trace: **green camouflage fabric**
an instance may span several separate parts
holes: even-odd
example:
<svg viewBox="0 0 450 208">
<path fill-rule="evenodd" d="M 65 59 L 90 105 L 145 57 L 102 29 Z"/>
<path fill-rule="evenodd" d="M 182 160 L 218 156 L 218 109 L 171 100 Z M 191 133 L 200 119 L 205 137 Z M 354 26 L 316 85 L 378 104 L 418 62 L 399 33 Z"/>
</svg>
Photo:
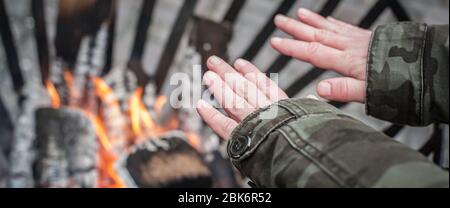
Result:
<svg viewBox="0 0 450 208">
<path fill-rule="evenodd" d="M 372 187 L 449 187 L 449 174 L 417 152 L 352 118 L 330 105 L 319 101 L 308 99 L 288 99 L 259 110 L 246 118 L 233 132 L 228 144 L 228 153 L 234 165 L 243 174 L 251 179 L 251 184 L 257 187 L 349 187 L 353 188 Z M 378 27 L 374 33 L 370 47 L 367 71 L 367 101 L 366 108 L 369 115 L 394 123 L 421 126 L 427 125 L 433 122 L 448 122 L 448 26 L 432 26 L 414 23 L 398 23 Z"/>
<path fill-rule="evenodd" d="M 367 101 L 366 106 L 367 114 L 377 118 L 399 124 L 418 126 L 425 126 L 435 122 L 448 123 L 449 117 L 448 99 L 449 95 L 448 74 L 449 68 L 448 64 L 449 36 L 448 25 L 436 26 L 429 26 L 425 24 L 413 23 L 398 23 L 378 27 L 374 33 L 369 53 L 367 77 Z"/>
<path fill-rule="evenodd" d="M 250 178 L 252 186 L 264 188 L 280 187 L 315 188 L 321 187 L 334 188 L 399 187 L 449 187 L 449 174 L 432 163 L 419 153 L 352 118 L 327 103 L 311 99 L 288 99 L 259 110 L 246 118 L 233 132 L 228 144 L 228 153 L 234 166 L 243 174 Z"/>
</svg>

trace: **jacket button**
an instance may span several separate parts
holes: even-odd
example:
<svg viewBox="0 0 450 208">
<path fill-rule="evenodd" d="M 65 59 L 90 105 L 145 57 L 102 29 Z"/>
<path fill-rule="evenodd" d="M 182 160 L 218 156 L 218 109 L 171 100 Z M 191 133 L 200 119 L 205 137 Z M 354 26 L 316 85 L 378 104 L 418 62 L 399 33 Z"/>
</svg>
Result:
<svg viewBox="0 0 450 208">
<path fill-rule="evenodd" d="M 232 141 L 230 147 L 230 156 L 235 159 L 237 159 L 243 155 L 249 148 L 251 143 L 251 138 L 247 136 L 240 136 L 233 140 Z"/>
</svg>

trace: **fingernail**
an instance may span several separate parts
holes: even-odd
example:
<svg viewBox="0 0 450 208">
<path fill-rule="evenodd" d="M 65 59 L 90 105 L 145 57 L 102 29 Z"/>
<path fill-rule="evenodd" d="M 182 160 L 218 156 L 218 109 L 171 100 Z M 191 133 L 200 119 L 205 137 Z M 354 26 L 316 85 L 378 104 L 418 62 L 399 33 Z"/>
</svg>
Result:
<svg viewBox="0 0 450 208">
<path fill-rule="evenodd" d="M 247 65 L 247 61 L 246 61 L 242 59 L 238 59 L 235 63 L 236 67 L 238 68 L 242 68 L 246 66 Z"/>
<path fill-rule="evenodd" d="M 332 91 L 331 93 L 332 88 L 331 84 L 330 84 L 327 82 L 320 82 L 318 86 L 318 90 L 321 96 L 323 96 L 327 97 L 331 96 Z"/>
<path fill-rule="evenodd" d="M 209 58 L 209 63 L 213 65 L 217 65 L 221 64 L 222 60 L 221 62 L 221 59 L 216 56 L 213 56 Z"/>
<path fill-rule="evenodd" d="M 271 39 L 271 42 L 274 44 L 280 44 L 283 40 L 284 39 L 277 37 L 275 37 Z"/>
<path fill-rule="evenodd" d="M 298 12 L 300 16 L 305 17 L 309 16 L 312 12 L 309 10 L 304 8 L 300 8 Z"/>
<path fill-rule="evenodd" d="M 197 104 L 198 107 L 207 108 L 211 107 L 210 106 L 207 102 L 203 100 L 199 100 Z"/>
<path fill-rule="evenodd" d="M 287 21 L 288 19 L 286 16 L 282 15 L 276 15 L 275 20 L 276 23 L 282 23 Z"/>
<path fill-rule="evenodd" d="M 213 72 L 209 71 L 207 71 L 204 76 L 204 82 L 206 85 L 210 85 L 215 78 L 215 74 Z"/>
</svg>

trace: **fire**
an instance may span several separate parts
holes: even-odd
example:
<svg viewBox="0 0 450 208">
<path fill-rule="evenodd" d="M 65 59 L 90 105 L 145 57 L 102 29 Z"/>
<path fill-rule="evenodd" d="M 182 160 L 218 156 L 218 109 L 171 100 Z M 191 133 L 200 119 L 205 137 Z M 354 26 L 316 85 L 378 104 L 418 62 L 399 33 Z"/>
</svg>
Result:
<svg viewBox="0 0 450 208">
<path fill-rule="evenodd" d="M 202 148 L 201 147 L 201 143 L 200 139 L 197 134 L 196 134 L 192 132 L 186 132 L 187 139 L 189 144 L 191 144 L 197 151 L 201 152 Z"/>
<path fill-rule="evenodd" d="M 64 73 L 64 79 L 67 84 L 67 86 L 69 90 L 69 92 L 71 96 L 75 96 L 76 91 L 74 89 L 74 82 L 72 73 L 68 70 L 65 70 Z"/>
<path fill-rule="evenodd" d="M 117 173 L 114 167 L 114 165 L 117 160 L 118 159 L 116 155 L 110 152 L 103 149 L 100 149 L 99 154 L 99 175 L 98 186 L 101 188 L 126 188 L 126 186 L 124 182 Z"/>
<path fill-rule="evenodd" d="M 155 107 L 154 105 L 155 111 L 156 113 L 161 114 L 163 106 L 167 103 L 167 97 L 165 96 L 158 96 L 155 102 Z"/>
<path fill-rule="evenodd" d="M 103 124 L 99 118 L 87 112 L 86 113 L 93 124 L 100 143 L 102 148 L 108 151 L 111 151 L 112 149 L 112 144 L 111 144 L 106 132 L 105 128 L 103 125 Z"/>
<path fill-rule="evenodd" d="M 137 88 L 128 101 L 128 110 L 124 111 L 120 102 L 113 90 L 104 80 L 98 77 L 92 77 L 90 81 L 93 83 L 96 97 L 100 100 L 103 109 L 102 113 L 97 109 L 87 109 L 86 105 L 70 103 L 65 107 L 77 108 L 84 112 L 91 121 L 95 130 L 99 144 L 100 144 L 98 155 L 99 161 L 98 167 L 99 179 L 97 183 L 98 187 L 105 188 L 122 188 L 126 186 L 123 180 L 116 171 L 115 166 L 118 160 L 118 154 L 128 151 L 128 146 L 134 144 L 144 139 L 149 139 L 179 128 L 179 119 L 175 116 L 171 116 L 164 125 L 157 124 L 142 99 L 144 91 L 141 87 Z M 51 99 L 52 108 L 59 108 L 62 106 L 61 99 L 56 88 L 51 81 L 46 81 L 46 86 Z M 70 97 L 76 96 L 76 91 L 72 74 L 67 69 L 64 73 L 64 80 L 68 88 Z M 163 96 L 158 96 L 154 104 L 153 112 L 160 116 L 163 107 L 167 101 L 167 97 Z M 199 136 L 191 132 L 186 132 L 188 142 L 199 151 L 201 147 Z M 114 130 L 118 131 L 121 135 L 113 134 Z M 117 121 L 126 120 L 122 123 Z M 106 124 L 116 124 L 115 126 Z M 119 128 L 116 128 L 118 122 Z"/>
<path fill-rule="evenodd" d="M 112 89 L 108 86 L 106 82 L 100 78 L 96 77 L 95 76 L 92 80 L 94 84 L 96 91 L 96 95 L 104 102 L 110 105 L 114 108 L 120 109 L 118 100 L 115 96 Z"/>
<path fill-rule="evenodd" d="M 150 137 L 155 136 L 155 132 L 157 129 L 155 125 L 154 121 L 142 100 L 143 92 L 143 88 L 138 88 L 132 96 L 130 100 L 130 115 L 132 128 L 135 135 L 138 140 L 144 136 L 146 136 Z"/>
<path fill-rule="evenodd" d="M 89 113 L 86 113 L 94 125 L 95 130 L 101 146 L 99 153 L 99 165 L 98 169 L 100 178 L 99 176 L 98 186 L 104 188 L 125 188 L 126 186 L 123 181 L 116 172 L 114 168 L 114 164 L 117 160 L 117 156 L 113 152 L 113 148 L 108 137 L 107 133 L 103 124 L 99 118 Z"/>
<path fill-rule="evenodd" d="M 59 95 L 55 87 L 51 81 L 47 80 L 46 82 L 46 86 L 50 96 L 51 102 L 52 107 L 55 108 L 60 108 L 61 104 L 61 100 Z"/>
<path fill-rule="evenodd" d="M 139 98 L 142 97 L 143 90 L 141 89 L 143 88 L 140 88 L 136 90 L 136 91 L 132 96 L 130 100 L 130 114 L 131 122 L 133 133 L 139 137 L 143 135 L 143 132 L 141 128 L 141 124 L 140 120 L 141 120 L 140 112 L 141 108 Z"/>
</svg>

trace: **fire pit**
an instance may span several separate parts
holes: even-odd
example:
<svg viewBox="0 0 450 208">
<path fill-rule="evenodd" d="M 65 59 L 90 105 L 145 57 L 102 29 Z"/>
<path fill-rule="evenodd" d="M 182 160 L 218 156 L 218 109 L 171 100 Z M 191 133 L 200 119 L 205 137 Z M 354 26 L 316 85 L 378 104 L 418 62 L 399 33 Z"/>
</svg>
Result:
<svg viewBox="0 0 450 208">
<path fill-rule="evenodd" d="M 11 75 L 18 103 L 17 112 L 20 122 L 10 119 L 0 122 L 9 122 L 7 130 L 0 129 L 1 147 L 9 148 L 0 152 L 0 187 L 80 187 L 84 188 L 165 187 L 233 187 L 237 186 L 231 165 L 221 153 L 219 138 L 208 129 L 198 116 L 194 108 L 176 108 L 169 98 L 174 87 L 169 85 L 168 74 L 178 72 L 186 74 L 190 80 L 187 86 L 179 85 L 175 86 L 182 88 L 194 85 L 201 89 L 201 80 L 193 75 L 193 66 L 199 64 L 211 53 L 225 53 L 231 35 L 229 26 L 193 16 L 197 1 L 185 1 L 175 21 L 172 32 L 154 75 L 150 76 L 143 61 L 147 37 L 156 0 L 142 0 L 141 11 L 137 18 L 136 31 L 131 53 L 126 64 L 113 66 L 113 60 L 116 26 L 118 15 L 117 1 L 61 0 L 54 4 L 41 0 L 32 0 L 20 6 L 33 8 L 28 15 L 33 19 L 40 79 L 33 85 L 26 87 L 24 82 L 35 75 L 22 74 L 17 54 L 13 39 L 11 25 L 2 23 L 2 37 L 6 37 L 8 62 L 12 63 Z M 213 39 L 203 33 L 210 27 L 219 29 Z M 4 3 L 0 0 L 0 14 L 5 21 L 8 17 Z M 0 99 L 0 113 L 3 117 L 5 107 Z M 50 11 L 56 14 L 52 19 L 46 14 Z M 54 31 L 54 35 L 47 32 Z"/>
</svg>

